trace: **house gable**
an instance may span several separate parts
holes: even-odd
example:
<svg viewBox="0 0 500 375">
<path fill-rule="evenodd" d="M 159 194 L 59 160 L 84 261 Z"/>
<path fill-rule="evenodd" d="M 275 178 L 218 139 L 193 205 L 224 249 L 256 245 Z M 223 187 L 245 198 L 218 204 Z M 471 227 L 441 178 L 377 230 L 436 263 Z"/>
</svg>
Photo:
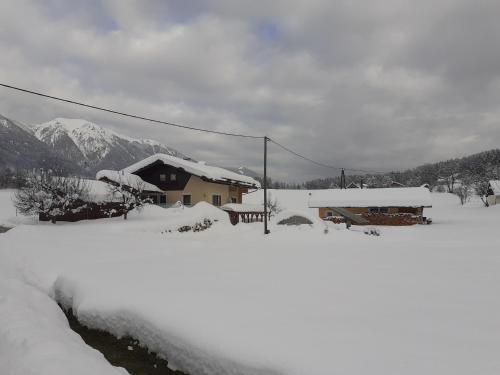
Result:
<svg viewBox="0 0 500 375">
<path fill-rule="evenodd" d="M 133 173 L 139 176 L 145 181 L 154 185 L 155 185 L 164 191 L 175 191 L 184 190 L 192 175 L 189 173 L 179 168 L 164 164 L 160 161 L 157 161 Z M 162 175 L 166 176 L 164 182 L 161 177 Z M 172 179 L 171 176 L 175 176 L 175 179 Z"/>
</svg>

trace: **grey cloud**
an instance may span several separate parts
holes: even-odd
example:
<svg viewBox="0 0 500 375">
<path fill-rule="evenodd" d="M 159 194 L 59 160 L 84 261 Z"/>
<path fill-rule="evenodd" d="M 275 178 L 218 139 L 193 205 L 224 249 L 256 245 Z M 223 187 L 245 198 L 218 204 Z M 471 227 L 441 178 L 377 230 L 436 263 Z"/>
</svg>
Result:
<svg viewBox="0 0 500 375">
<path fill-rule="evenodd" d="M 321 162 L 356 168 L 383 170 L 410 167 L 424 162 L 457 156 L 496 146 L 500 139 L 500 112 L 497 107 L 500 95 L 500 28 L 495 16 L 500 13 L 500 3 L 493 1 L 391 1 L 355 2 L 333 1 L 288 1 L 262 2 L 204 1 L 195 3 L 179 1 L 93 1 L 84 6 L 71 7 L 57 1 L 43 3 L 25 0 L 0 6 L 1 81 L 171 121 L 221 130 L 270 135 Z M 116 130 L 132 136 L 156 138 L 200 159 L 223 165 L 244 165 L 260 169 L 262 160 L 261 143 L 186 133 L 178 130 L 158 127 L 11 93 L 1 89 L 0 94 L 0 113 L 29 122 L 41 122 L 56 116 L 81 117 L 112 126 Z M 314 167 L 270 146 L 271 176 L 295 181 L 329 175 L 332 171 Z M 263 25 L 271 28 L 272 36 L 258 29 Z"/>
</svg>

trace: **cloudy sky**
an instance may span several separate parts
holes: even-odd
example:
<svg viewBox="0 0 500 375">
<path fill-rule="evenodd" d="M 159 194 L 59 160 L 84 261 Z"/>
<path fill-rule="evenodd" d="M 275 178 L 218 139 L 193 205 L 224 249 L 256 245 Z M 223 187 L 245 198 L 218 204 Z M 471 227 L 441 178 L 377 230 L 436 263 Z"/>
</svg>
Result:
<svg viewBox="0 0 500 375">
<path fill-rule="evenodd" d="M 202 0 L 142 1 L 120 0 L 65 1 L 61 0 L 31 1 L 0 1 L 0 82 L 173 122 L 218 130 L 269 136 L 318 161 L 345 167 L 378 170 L 400 169 L 498 147 L 500 143 L 500 2 L 496 0 L 386 0 L 358 1 L 316 0 L 262 1 Z M 130 136 L 154 138 L 198 159 L 225 166 L 245 165 L 260 171 L 262 163 L 262 142 L 193 133 L 121 118 L 0 89 L 0 114 L 29 123 L 40 123 L 56 117 L 85 118 Z M 330 175 L 338 172 L 316 167 L 269 146 L 271 177 L 294 181 Z"/>
</svg>

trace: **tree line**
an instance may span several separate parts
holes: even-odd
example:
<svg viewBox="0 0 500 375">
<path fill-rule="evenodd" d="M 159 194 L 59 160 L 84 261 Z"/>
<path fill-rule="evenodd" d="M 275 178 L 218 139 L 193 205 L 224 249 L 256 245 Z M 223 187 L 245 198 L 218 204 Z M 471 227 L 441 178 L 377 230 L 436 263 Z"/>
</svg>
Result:
<svg viewBox="0 0 500 375">
<path fill-rule="evenodd" d="M 485 197 L 488 193 L 488 180 L 500 179 L 500 149 L 494 149 L 464 157 L 451 159 L 434 163 L 429 163 L 413 168 L 402 171 L 395 171 L 384 173 L 346 175 L 346 185 L 354 183 L 365 188 L 380 188 L 389 187 L 396 183 L 411 187 L 421 186 L 427 184 L 431 190 L 454 193 L 458 195 L 463 204 L 469 199 L 472 193 L 478 194 L 486 205 Z M 341 186 L 340 175 L 310 180 L 302 183 L 290 183 L 268 179 L 268 187 L 275 189 L 308 189 L 306 190 L 337 188 Z"/>
</svg>

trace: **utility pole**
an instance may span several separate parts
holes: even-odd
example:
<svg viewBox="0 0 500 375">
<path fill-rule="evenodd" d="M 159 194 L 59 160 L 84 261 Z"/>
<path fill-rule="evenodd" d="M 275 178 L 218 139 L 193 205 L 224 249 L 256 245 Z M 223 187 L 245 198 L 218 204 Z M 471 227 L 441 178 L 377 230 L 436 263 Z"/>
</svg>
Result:
<svg viewBox="0 0 500 375">
<path fill-rule="evenodd" d="M 268 215 L 267 194 L 267 143 L 269 138 L 266 135 L 264 138 L 264 182 L 263 180 L 264 187 L 263 185 L 264 191 L 264 234 L 269 234 L 270 232 L 268 229 Z"/>
<path fill-rule="evenodd" d="M 346 189 L 345 178 L 345 172 L 343 167 L 341 170 L 341 179 L 340 183 L 341 185 L 341 189 Z"/>
</svg>

